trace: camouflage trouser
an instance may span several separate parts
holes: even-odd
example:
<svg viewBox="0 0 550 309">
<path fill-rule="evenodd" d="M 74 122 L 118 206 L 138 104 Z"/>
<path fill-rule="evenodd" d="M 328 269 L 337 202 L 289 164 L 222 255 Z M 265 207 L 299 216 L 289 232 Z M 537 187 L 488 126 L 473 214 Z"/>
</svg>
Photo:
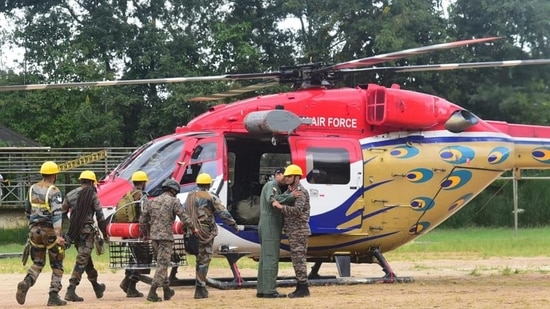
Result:
<svg viewBox="0 0 550 309">
<path fill-rule="evenodd" d="M 78 286 L 81 280 L 82 275 L 85 271 L 90 282 L 97 282 L 98 273 L 94 266 L 91 254 L 94 247 L 94 231 L 92 227 L 87 225 L 81 229 L 80 233 L 75 243 L 77 251 L 77 255 L 74 268 L 71 277 L 69 281 L 71 285 Z"/>
<path fill-rule="evenodd" d="M 52 241 L 47 240 L 46 238 L 51 238 L 50 236 L 42 237 L 46 235 L 52 235 L 55 239 L 55 233 L 52 227 L 46 227 L 38 225 L 33 225 L 30 229 L 29 234 L 32 244 L 30 252 L 30 258 L 32 259 L 33 263 L 29 269 L 26 276 L 30 278 L 33 286 L 45 265 L 46 251 L 48 252 L 50 267 L 52 270 L 49 292 L 59 292 L 62 288 L 62 284 L 61 282 L 64 270 L 63 267 L 63 261 L 65 256 L 65 252 L 62 246 L 55 244 L 54 246 Z M 52 246 L 49 250 L 46 246 Z"/>
<path fill-rule="evenodd" d="M 211 261 L 213 253 L 213 239 L 205 244 L 201 240 L 199 243 L 199 252 L 196 258 L 196 286 L 202 287 L 206 287 L 206 279 L 208 271 L 209 265 Z"/>
<path fill-rule="evenodd" d="M 173 251 L 174 240 L 152 240 L 152 245 L 156 259 L 157 266 L 153 280 L 152 285 L 158 287 L 165 286 L 169 286 L 169 280 L 167 274 L 167 270 L 171 263 L 171 259 Z"/>
<path fill-rule="evenodd" d="M 308 244 L 308 235 L 288 235 L 289 245 L 291 253 L 291 259 L 295 273 L 297 281 L 302 283 L 307 281 L 307 261 L 306 257 Z"/>
</svg>

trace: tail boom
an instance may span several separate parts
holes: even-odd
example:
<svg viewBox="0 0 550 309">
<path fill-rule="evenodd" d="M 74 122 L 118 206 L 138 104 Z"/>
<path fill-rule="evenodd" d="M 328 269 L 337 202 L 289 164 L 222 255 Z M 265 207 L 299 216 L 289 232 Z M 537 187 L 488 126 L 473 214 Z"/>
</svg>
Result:
<svg viewBox="0 0 550 309">
<path fill-rule="evenodd" d="M 513 139 L 515 147 L 513 152 L 514 156 L 514 168 L 527 169 L 550 169 L 550 126 L 527 125 L 521 124 L 510 124 L 505 122 L 491 121 L 486 121 L 497 130 L 508 135 Z"/>
</svg>

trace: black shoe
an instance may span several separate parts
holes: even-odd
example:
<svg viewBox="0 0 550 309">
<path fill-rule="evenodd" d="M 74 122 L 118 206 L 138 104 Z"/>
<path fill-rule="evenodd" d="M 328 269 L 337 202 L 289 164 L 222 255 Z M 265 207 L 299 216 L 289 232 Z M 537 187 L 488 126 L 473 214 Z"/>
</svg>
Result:
<svg viewBox="0 0 550 309">
<path fill-rule="evenodd" d="M 263 298 L 264 297 L 264 293 L 257 293 L 256 296 L 258 298 Z"/>
<path fill-rule="evenodd" d="M 260 295 L 262 295 L 261 298 L 285 298 L 288 296 L 285 294 L 283 294 L 276 292 L 272 293 L 265 293 Z M 258 298 L 258 295 L 257 296 Z"/>
</svg>

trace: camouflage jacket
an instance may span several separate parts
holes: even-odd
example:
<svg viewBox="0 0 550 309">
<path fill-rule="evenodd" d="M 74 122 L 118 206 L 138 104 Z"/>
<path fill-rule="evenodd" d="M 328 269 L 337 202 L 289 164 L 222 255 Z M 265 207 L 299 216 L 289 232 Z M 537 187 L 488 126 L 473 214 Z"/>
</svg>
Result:
<svg viewBox="0 0 550 309">
<path fill-rule="evenodd" d="M 77 202 L 83 187 L 81 186 L 73 190 L 68 193 L 62 207 L 63 213 L 67 213 L 70 209 L 71 212 L 80 211 L 79 206 Z M 102 223 L 105 219 L 99 199 L 97 195 L 98 194 L 94 194 L 93 199 L 93 210 L 88 210 L 86 221 L 85 220 L 84 224 L 94 224 L 94 214 L 97 221 Z"/>
<path fill-rule="evenodd" d="M 282 211 L 284 218 L 283 232 L 287 235 L 295 234 L 300 235 L 311 235 L 309 224 L 310 212 L 310 200 L 309 195 L 306 189 L 299 183 L 296 189 L 302 192 L 303 195 L 295 198 L 294 206 L 284 205 L 281 211 Z"/>
<path fill-rule="evenodd" d="M 143 211 L 139 220 L 140 224 L 140 228 L 143 234 L 154 240 L 173 240 L 173 224 L 177 216 L 182 222 L 184 228 L 190 226 L 191 222 L 188 215 L 184 211 L 179 199 L 167 192 L 164 193 L 150 201 L 145 201 L 143 205 Z"/>
<path fill-rule="evenodd" d="M 37 183 L 32 185 L 29 190 L 29 194 L 28 203 L 26 203 L 25 210 L 27 216 L 29 220 L 29 224 L 32 224 L 40 222 L 50 224 L 55 228 L 61 228 L 62 218 L 62 204 L 63 200 L 61 191 L 57 187 L 50 183 L 43 181 Z"/>
<path fill-rule="evenodd" d="M 207 226 L 210 231 L 211 235 L 215 237 L 218 233 L 215 218 L 215 213 L 229 226 L 233 227 L 236 232 L 237 228 L 237 225 L 235 220 L 227 210 L 219 198 L 215 195 L 206 190 L 200 190 L 189 193 L 186 202 L 187 213 L 191 213 L 189 207 L 192 207 L 191 202 L 196 208 L 196 213 L 198 221 L 201 226 Z M 199 225 L 197 228 L 202 229 Z"/>
</svg>

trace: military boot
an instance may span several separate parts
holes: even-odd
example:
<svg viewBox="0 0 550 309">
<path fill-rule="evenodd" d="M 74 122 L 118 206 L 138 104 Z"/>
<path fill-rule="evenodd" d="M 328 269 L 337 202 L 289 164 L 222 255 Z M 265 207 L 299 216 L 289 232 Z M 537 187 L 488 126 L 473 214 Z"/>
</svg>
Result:
<svg viewBox="0 0 550 309">
<path fill-rule="evenodd" d="M 169 286 L 163 286 L 164 297 L 164 300 L 169 300 L 175 295 L 175 291 L 174 290 L 169 288 Z"/>
<path fill-rule="evenodd" d="M 142 297 L 144 296 L 143 293 L 139 292 L 136 288 L 137 281 L 129 279 L 131 280 L 128 281 L 128 285 L 126 297 L 131 298 L 138 297 Z"/>
<path fill-rule="evenodd" d="M 94 291 L 97 299 L 102 298 L 106 289 L 106 288 L 105 284 L 97 282 L 98 281 L 91 281 Z"/>
<path fill-rule="evenodd" d="M 125 293 L 127 293 L 128 287 L 129 289 L 129 284 L 130 280 L 129 280 L 128 276 L 125 276 L 123 280 L 121 282 L 119 286 L 124 292 Z"/>
<path fill-rule="evenodd" d="M 288 297 L 291 298 L 300 298 L 310 296 L 310 294 L 307 281 L 303 283 L 297 283 L 297 287 L 295 292 L 289 294 Z"/>
<path fill-rule="evenodd" d="M 180 279 L 176 277 L 176 275 L 178 271 L 178 267 L 172 267 L 171 270 L 169 277 L 169 280 L 170 282 L 179 281 Z"/>
<path fill-rule="evenodd" d="M 26 295 L 28 291 L 33 284 L 33 280 L 30 276 L 26 276 L 23 281 L 19 282 L 17 287 L 16 298 L 17 302 L 21 305 L 25 304 Z"/>
<path fill-rule="evenodd" d="M 67 290 L 66 294 L 65 294 L 64 298 L 66 301 L 81 302 L 84 300 L 84 299 L 76 294 L 76 286 L 72 285 L 70 285 Z"/>
<path fill-rule="evenodd" d="M 160 302 L 163 300 L 157 295 L 156 291 L 158 287 L 152 285 L 147 296 L 147 300 L 153 302 Z"/>
<path fill-rule="evenodd" d="M 196 287 L 194 297 L 194 299 L 199 299 L 208 298 L 208 292 L 206 288 L 207 287 L 197 286 Z"/>
<path fill-rule="evenodd" d="M 63 306 L 67 304 L 67 302 L 61 299 L 58 294 L 57 292 L 50 292 L 49 294 L 49 298 L 47 304 L 47 306 Z"/>
</svg>

